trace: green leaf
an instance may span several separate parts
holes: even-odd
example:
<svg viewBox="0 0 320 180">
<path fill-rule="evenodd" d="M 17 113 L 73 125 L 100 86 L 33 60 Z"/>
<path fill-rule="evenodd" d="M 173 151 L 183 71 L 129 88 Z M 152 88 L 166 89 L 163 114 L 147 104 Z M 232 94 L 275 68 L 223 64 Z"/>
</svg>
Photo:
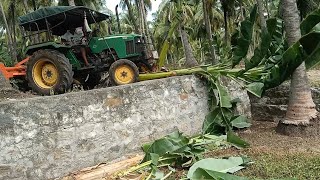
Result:
<svg viewBox="0 0 320 180">
<path fill-rule="evenodd" d="M 240 32 L 240 36 L 237 40 L 237 45 L 234 49 L 234 51 L 232 61 L 233 66 L 237 65 L 242 59 L 243 58 L 247 55 L 250 44 L 251 44 L 252 38 L 253 29 L 257 15 L 257 6 L 255 5 L 252 10 L 249 17 L 246 18 L 245 21 L 241 22 Z"/>
<path fill-rule="evenodd" d="M 310 69 L 318 65 L 319 65 L 320 61 L 320 42 L 317 46 L 316 50 L 313 52 L 312 53 L 310 56 L 305 59 L 306 67 L 308 69 Z"/>
<path fill-rule="evenodd" d="M 166 33 L 168 33 L 164 40 L 164 42 L 162 46 L 160 54 L 158 63 L 158 67 L 163 67 L 165 63 L 166 57 L 167 59 L 167 54 L 170 44 L 169 45 L 169 40 L 173 35 L 173 33 L 176 29 L 178 25 L 178 23 L 176 20 L 175 22 L 170 24 L 171 25 L 168 32 Z"/>
<path fill-rule="evenodd" d="M 320 9 L 318 9 L 316 10 L 311 13 L 301 22 L 300 27 L 302 35 L 304 35 L 310 32 L 320 21 Z"/>
<path fill-rule="evenodd" d="M 164 177 L 164 173 L 158 170 L 153 173 L 154 177 L 154 178 L 151 179 L 155 180 L 160 180 Z"/>
<path fill-rule="evenodd" d="M 263 90 L 264 86 L 264 83 L 257 82 L 253 82 L 255 83 L 252 83 L 248 85 L 247 86 L 247 91 L 254 95 L 258 97 L 261 97 L 262 95 Z"/>
<path fill-rule="evenodd" d="M 201 160 L 197 162 L 192 166 L 190 168 L 187 175 L 188 178 L 193 178 L 194 176 L 195 171 L 199 168 L 206 169 L 206 170 L 215 171 L 223 173 L 234 173 L 244 168 L 244 167 L 240 165 L 244 165 L 245 162 L 242 157 L 231 157 L 227 159 L 219 159 L 209 158 Z"/>
<path fill-rule="evenodd" d="M 156 166 L 158 165 L 159 157 L 159 155 L 154 153 L 150 153 L 151 160 L 152 162 L 151 163 Z"/>
<path fill-rule="evenodd" d="M 202 131 L 202 132 L 206 134 L 206 133 L 210 133 L 215 131 L 215 125 L 217 124 L 221 124 L 222 122 L 222 116 L 220 108 L 219 108 L 215 109 L 216 110 L 210 112 L 206 117 L 203 124 Z"/>
<path fill-rule="evenodd" d="M 261 38 L 261 40 L 260 47 L 256 48 L 254 54 L 254 55 L 250 60 L 246 60 L 245 63 L 245 69 L 248 70 L 253 68 L 260 64 L 264 57 L 267 55 L 269 47 L 270 47 L 271 41 L 272 40 L 270 35 L 266 29 L 262 29 Z"/>
<path fill-rule="evenodd" d="M 192 180 L 208 179 L 213 180 L 249 180 L 248 178 L 242 177 L 237 176 L 225 173 L 217 172 L 218 171 L 213 171 L 201 168 L 198 168 L 193 174 L 193 176 L 189 178 Z"/>
<path fill-rule="evenodd" d="M 158 61 L 159 67 L 163 67 L 165 63 L 165 59 L 166 60 L 169 47 L 169 43 L 168 40 L 165 40 L 162 46 L 162 47 L 159 58 L 159 63 Z"/>
<path fill-rule="evenodd" d="M 247 122 L 249 120 L 244 116 L 240 116 L 236 117 L 235 119 L 233 119 L 231 123 L 232 123 L 232 126 L 240 129 L 243 128 L 247 128 L 251 126 L 251 124 Z"/>
<path fill-rule="evenodd" d="M 219 80 L 218 82 L 217 80 L 216 85 L 219 95 L 219 101 L 220 107 L 229 108 L 231 108 L 232 107 L 231 98 L 228 93 L 227 88 L 219 83 Z"/>
<path fill-rule="evenodd" d="M 231 143 L 237 147 L 240 148 L 244 148 L 249 147 L 249 143 L 248 143 L 242 139 L 233 132 L 232 131 L 228 131 L 227 136 L 227 141 Z"/>
<path fill-rule="evenodd" d="M 177 131 L 168 135 L 163 138 L 156 140 L 150 145 L 148 149 L 143 148 L 143 149 L 146 154 L 144 158 L 143 162 L 147 161 L 152 160 L 152 155 L 154 158 L 156 153 L 158 156 L 162 156 L 166 154 L 167 153 L 172 153 L 184 148 L 188 145 L 189 141 L 189 139 L 181 134 L 181 133 Z"/>
</svg>

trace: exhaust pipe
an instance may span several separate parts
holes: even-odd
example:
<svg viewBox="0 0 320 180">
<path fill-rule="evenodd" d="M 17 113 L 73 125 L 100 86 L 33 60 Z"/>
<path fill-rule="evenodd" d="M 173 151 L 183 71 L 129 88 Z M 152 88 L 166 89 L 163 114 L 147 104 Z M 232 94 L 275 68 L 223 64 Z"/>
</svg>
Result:
<svg viewBox="0 0 320 180">
<path fill-rule="evenodd" d="M 115 9 L 117 21 L 118 29 L 119 34 L 123 33 L 121 31 L 119 16 L 118 9 L 118 5 L 116 5 Z"/>
</svg>

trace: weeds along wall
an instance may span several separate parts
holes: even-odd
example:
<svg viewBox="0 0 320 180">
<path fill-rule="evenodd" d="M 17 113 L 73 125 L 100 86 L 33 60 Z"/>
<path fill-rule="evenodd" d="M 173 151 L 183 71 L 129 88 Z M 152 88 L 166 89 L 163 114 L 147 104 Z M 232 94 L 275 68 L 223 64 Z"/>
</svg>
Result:
<svg viewBox="0 0 320 180">
<path fill-rule="evenodd" d="M 192 135 L 200 133 L 203 120 L 208 112 L 208 99 L 207 88 L 204 82 L 193 76 L 183 76 L 143 82 L 122 86 L 67 94 L 48 97 L 39 97 L 28 99 L 5 102 L 0 103 L 0 179 L 49 179 L 62 177 L 74 171 L 87 167 L 111 161 L 139 151 L 142 144 L 163 136 L 176 130 Z M 244 92 L 240 93 L 239 89 L 232 87 L 237 90 L 236 96 L 241 96 L 245 103 L 248 98 Z M 239 105 L 250 114 L 250 104 Z"/>
</svg>

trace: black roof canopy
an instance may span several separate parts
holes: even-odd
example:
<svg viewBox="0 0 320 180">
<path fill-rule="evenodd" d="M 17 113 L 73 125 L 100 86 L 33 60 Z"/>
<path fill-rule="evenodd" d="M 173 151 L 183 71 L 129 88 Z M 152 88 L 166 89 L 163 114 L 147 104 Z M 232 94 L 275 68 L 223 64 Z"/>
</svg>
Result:
<svg viewBox="0 0 320 180">
<path fill-rule="evenodd" d="M 91 24 L 102 21 L 107 20 L 110 16 L 90 9 L 82 6 L 53 6 L 51 7 L 47 7 L 39 9 L 33 12 L 23 16 L 19 17 L 19 22 L 20 26 L 24 27 L 26 31 L 30 31 L 47 30 L 47 21 L 51 30 L 53 35 L 63 35 L 66 31 L 75 28 L 84 26 L 84 15 L 86 12 L 87 19 L 89 24 Z"/>
</svg>

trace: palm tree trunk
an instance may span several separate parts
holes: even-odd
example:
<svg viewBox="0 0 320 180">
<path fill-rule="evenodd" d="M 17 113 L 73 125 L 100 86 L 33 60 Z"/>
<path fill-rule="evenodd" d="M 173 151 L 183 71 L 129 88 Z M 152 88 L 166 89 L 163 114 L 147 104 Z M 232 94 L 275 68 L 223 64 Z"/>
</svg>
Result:
<svg viewBox="0 0 320 180">
<path fill-rule="evenodd" d="M 212 64 L 218 64 L 218 62 L 216 58 L 214 45 L 213 42 L 211 26 L 210 20 L 208 14 L 207 0 L 202 0 L 203 5 L 203 9 L 204 15 L 205 23 L 207 34 L 207 35 L 209 42 L 211 54 L 212 60 Z"/>
<path fill-rule="evenodd" d="M 145 32 L 144 33 L 146 37 L 146 39 L 148 43 L 148 49 L 150 53 L 153 49 L 154 49 L 152 40 L 149 29 L 147 22 L 147 13 L 145 5 L 144 0 L 140 0 L 141 4 L 141 14 L 142 12 L 141 16 L 142 24 L 143 22 Z"/>
<path fill-rule="evenodd" d="M 315 105 L 312 99 L 310 87 L 306 73 L 305 63 L 303 62 L 295 71 L 292 76 L 291 82 L 289 102 L 287 111 L 285 119 L 279 122 L 277 129 L 278 132 L 289 135 L 298 135 L 307 133 L 301 131 L 306 131 L 306 126 L 310 124 L 311 120 L 316 117 L 318 113 L 316 109 L 315 110 Z M 288 44 L 291 45 L 298 41 L 301 37 L 300 24 L 300 20 L 299 13 L 297 7 L 296 0 L 283 0 L 283 14 L 285 26 L 286 35 L 287 35 Z M 310 132 L 310 129 L 307 131 Z"/>
<path fill-rule="evenodd" d="M 0 8 L 4 22 L 6 30 L 7 37 L 8 41 L 8 46 L 9 52 L 11 56 L 12 59 L 14 59 L 14 55 L 12 46 L 13 44 L 12 38 L 11 35 L 11 31 L 8 24 L 6 17 L 6 14 L 5 14 L 3 6 L 2 1 L 0 1 Z"/>
<path fill-rule="evenodd" d="M 146 16 L 145 9 L 144 0 L 139 0 L 140 14 L 140 21 L 142 26 L 143 32 L 142 30 L 142 34 L 146 36 L 146 38 L 148 38 L 147 35 L 147 31 Z"/>
<path fill-rule="evenodd" d="M 267 26 L 266 24 L 266 20 L 264 16 L 264 9 L 263 5 L 264 7 L 262 0 L 257 0 L 259 15 L 261 26 L 264 30 Z"/>
<path fill-rule="evenodd" d="M 184 50 L 186 60 L 184 66 L 189 68 L 192 67 L 197 66 L 198 64 L 198 63 L 195 58 L 192 52 L 193 52 L 193 51 L 188 39 L 188 36 L 185 30 L 183 29 L 182 28 L 181 23 L 179 26 L 179 30 L 181 38 L 182 43 Z"/>
<path fill-rule="evenodd" d="M 76 6 L 75 3 L 75 1 L 73 0 L 68 0 L 69 7 L 70 6 Z"/>
<path fill-rule="evenodd" d="M 138 34 L 139 32 L 139 30 L 136 22 L 134 18 L 132 5 L 131 4 L 129 0 L 126 0 L 124 1 L 128 9 L 128 13 L 130 20 L 133 24 L 135 32 L 136 33 Z"/>
</svg>

